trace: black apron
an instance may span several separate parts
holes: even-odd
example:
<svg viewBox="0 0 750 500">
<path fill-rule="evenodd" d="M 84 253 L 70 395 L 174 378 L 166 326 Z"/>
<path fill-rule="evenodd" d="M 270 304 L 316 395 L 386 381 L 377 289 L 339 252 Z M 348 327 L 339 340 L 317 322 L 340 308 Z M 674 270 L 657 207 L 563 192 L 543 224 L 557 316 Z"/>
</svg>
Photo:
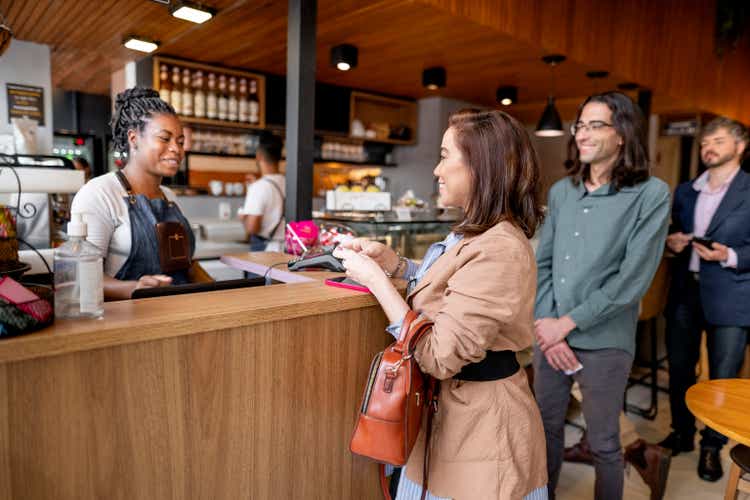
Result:
<svg viewBox="0 0 750 500">
<path fill-rule="evenodd" d="M 144 275 L 166 274 L 173 278 L 172 284 L 176 285 L 189 283 L 188 269 L 167 273 L 162 272 L 159 255 L 159 245 L 155 228 L 157 223 L 171 221 L 180 223 L 189 237 L 191 261 L 195 250 L 195 239 L 189 223 L 175 203 L 169 201 L 162 191 L 162 198 L 154 199 L 148 199 L 144 194 L 135 194 L 124 175 L 118 170 L 117 175 L 118 179 L 128 194 L 125 200 L 128 205 L 131 228 L 131 249 L 127 259 L 116 275 L 115 279 L 128 281 L 140 279 Z"/>
</svg>

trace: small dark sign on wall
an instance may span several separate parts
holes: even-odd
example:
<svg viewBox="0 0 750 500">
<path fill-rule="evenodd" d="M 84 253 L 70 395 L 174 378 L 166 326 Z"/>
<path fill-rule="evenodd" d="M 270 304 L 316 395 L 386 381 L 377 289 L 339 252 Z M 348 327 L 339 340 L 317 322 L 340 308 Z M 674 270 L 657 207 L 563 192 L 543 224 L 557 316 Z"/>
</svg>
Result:
<svg viewBox="0 0 750 500">
<path fill-rule="evenodd" d="M 27 117 L 38 121 L 39 126 L 44 126 L 45 122 L 44 109 L 44 89 L 40 87 L 17 84 L 6 83 L 7 91 L 8 119 L 10 124 L 12 118 L 17 117 Z"/>
</svg>

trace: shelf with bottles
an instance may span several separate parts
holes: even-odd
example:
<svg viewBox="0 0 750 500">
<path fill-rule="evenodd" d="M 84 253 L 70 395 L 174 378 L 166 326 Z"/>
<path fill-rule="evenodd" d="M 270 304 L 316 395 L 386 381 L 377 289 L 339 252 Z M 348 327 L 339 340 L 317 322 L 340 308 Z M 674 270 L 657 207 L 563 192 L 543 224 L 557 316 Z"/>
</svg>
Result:
<svg viewBox="0 0 750 500">
<path fill-rule="evenodd" d="M 393 159 L 393 147 L 388 145 L 350 140 L 346 137 L 316 136 L 314 148 L 315 163 L 327 162 L 340 163 L 351 165 L 395 167 Z M 185 144 L 186 152 L 207 155 L 254 158 L 260 138 L 257 133 L 197 128 L 186 126 L 185 131 L 186 139 Z"/>
<path fill-rule="evenodd" d="M 383 96 L 357 91 L 352 91 L 350 99 L 350 137 L 365 141 L 369 141 L 397 145 L 408 145 L 416 143 L 417 125 L 417 109 L 415 101 Z"/>
<path fill-rule="evenodd" d="M 314 164 L 340 164 L 348 166 L 371 168 L 380 167 L 396 167 L 396 163 L 381 163 L 364 160 L 359 161 L 355 160 L 337 159 L 314 157 Z M 244 154 L 213 152 L 191 151 L 186 151 L 186 156 L 195 155 L 209 157 L 226 158 L 251 159 L 257 158 L 255 154 Z M 281 163 L 285 163 L 285 158 L 282 158 Z"/>
<path fill-rule="evenodd" d="M 265 77 L 259 74 L 155 55 L 153 59 L 153 87 L 158 90 L 162 99 L 170 103 L 184 123 L 243 129 L 261 129 L 265 127 Z"/>
</svg>

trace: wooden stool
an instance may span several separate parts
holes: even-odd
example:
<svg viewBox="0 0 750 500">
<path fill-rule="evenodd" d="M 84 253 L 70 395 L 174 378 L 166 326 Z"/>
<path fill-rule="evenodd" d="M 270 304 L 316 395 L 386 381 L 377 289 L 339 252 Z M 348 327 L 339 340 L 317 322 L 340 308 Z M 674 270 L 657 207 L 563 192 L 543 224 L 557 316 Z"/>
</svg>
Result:
<svg viewBox="0 0 750 500">
<path fill-rule="evenodd" d="M 750 493 L 750 477 L 743 477 L 743 474 L 750 474 L 750 448 L 742 444 L 738 444 L 731 449 L 730 454 L 732 461 L 730 472 L 725 494 L 725 500 L 736 500 L 739 492 Z"/>
<path fill-rule="evenodd" d="M 640 306 L 638 325 L 638 331 L 642 333 L 646 326 L 650 337 L 650 358 L 646 373 L 637 377 L 629 377 L 623 404 L 624 411 L 633 413 L 650 420 L 654 420 L 658 412 L 658 391 L 668 393 L 668 388 L 659 386 L 658 381 L 658 373 L 660 369 L 665 370 L 664 363 L 666 356 L 659 358 L 657 344 L 657 319 L 665 309 L 668 297 L 670 278 L 670 264 L 667 258 L 663 258 L 660 263 L 648 290 L 641 301 Z M 651 398 L 650 407 L 642 408 L 628 402 L 628 389 L 635 385 L 643 385 L 650 388 Z"/>
</svg>

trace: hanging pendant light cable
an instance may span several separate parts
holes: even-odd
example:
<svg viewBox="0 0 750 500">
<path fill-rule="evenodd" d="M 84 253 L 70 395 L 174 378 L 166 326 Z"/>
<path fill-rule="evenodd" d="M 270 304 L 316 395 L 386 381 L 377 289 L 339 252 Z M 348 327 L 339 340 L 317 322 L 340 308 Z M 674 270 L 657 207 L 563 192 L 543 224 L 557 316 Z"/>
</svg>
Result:
<svg viewBox="0 0 750 500">
<path fill-rule="evenodd" d="M 552 84 L 552 91 L 548 97 L 547 104 L 538 123 L 535 133 L 535 135 L 542 137 L 555 137 L 562 136 L 564 133 L 561 120 L 558 112 L 554 104 L 554 96 L 556 89 L 556 83 L 554 67 L 564 61 L 566 57 L 558 54 L 543 56 L 542 61 L 550 67 Z"/>
</svg>

